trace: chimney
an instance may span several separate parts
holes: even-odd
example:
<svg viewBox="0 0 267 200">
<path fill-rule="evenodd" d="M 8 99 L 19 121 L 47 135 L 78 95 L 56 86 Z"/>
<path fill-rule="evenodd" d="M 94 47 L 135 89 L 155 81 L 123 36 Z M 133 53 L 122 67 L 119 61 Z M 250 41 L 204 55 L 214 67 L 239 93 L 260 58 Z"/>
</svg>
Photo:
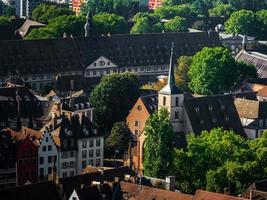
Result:
<svg viewBox="0 0 267 200">
<path fill-rule="evenodd" d="M 230 195 L 229 190 L 227 187 L 225 188 L 224 189 L 224 194 L 226 195 Z"/>
<path fill-rule="evenodd" d="M 175 176 L 167 176 L 165 179 L 166 184 L 165 188 L 167 189 L 165 190 L 174 191 L 175 191 Z"/>
</svg>

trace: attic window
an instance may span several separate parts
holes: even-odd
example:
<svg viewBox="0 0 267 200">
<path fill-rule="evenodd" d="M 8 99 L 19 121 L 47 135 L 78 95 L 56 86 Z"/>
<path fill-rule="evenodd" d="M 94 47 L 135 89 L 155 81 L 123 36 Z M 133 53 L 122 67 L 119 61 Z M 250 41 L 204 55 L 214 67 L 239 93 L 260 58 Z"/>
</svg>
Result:
<svg viewBox="0 0 267 200">
<path fill-rule="evenodd" d="M 139 104 L 137 107 L 137 108 L 139 111 L 143 109 L 142 108 Z"/>
<path fill-rule="evenodd" d="M 195 111 L 198 112 L 199 112 L 199 107 L 195 107 Z"/>
<path fill-rule="evenodd" d="M 214 108 L 210 105 L 208 109 L 210 110 L 208 111 L 212 111 L 213 109 Z"/>
</svg>

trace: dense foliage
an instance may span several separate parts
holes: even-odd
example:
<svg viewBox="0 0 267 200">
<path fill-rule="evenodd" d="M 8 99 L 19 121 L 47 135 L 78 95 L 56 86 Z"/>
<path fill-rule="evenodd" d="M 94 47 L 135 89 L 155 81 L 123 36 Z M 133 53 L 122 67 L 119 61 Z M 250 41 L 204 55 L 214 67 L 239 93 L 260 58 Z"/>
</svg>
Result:
<svg viewBox="0 0 267 200">
<path fill-rule="evenodd" d="M 130 135 L 131 133 L 129 129 L 127 124 L 124 122 L 116 122 L 112 128 L 111 131 L 111 133 L 106 140 L 106 146 L 108 149 L 112 149 L 113 151 L 118 150 L 122 152 L 127 150 L 129 146 Z"/>
<path fill-rule="evenodd" d="M 189 88 L 195 93 L 205 95 L 209 95 L 222 93 L 227 92 L 236 84 L 246 78 L 251 77 L 257 77 L 256 69 L 250 66 L 240 63 L 236 62 L 232 56 L 229 50 L 221 47 L 214 48 L 205 48 L 193 56 L 192 63 L 189 70 L 188 74 L 190 79 Z"/>
<path fill-rule="evenodd" d="M 173 168 L 174 154 L 174 147 L 173 143 L 174 139 L 174 134 L 169 115 L 167 109 L 161 109 L 158 111 L 151 115 L 146 123 L 144 131 L 146 137 L 144 147 L 144 174 L 147 176 L 162 178 L 165 178 L 166 175 L 170 175 Z"/>
<path fill-rule="evenodd" d="M 90 101 L 95 107 L 95 117 L 96 121 L 101 128 L 105 129 L 108 134 L 112 127 L 115 122 L 123 121 L 126 117 L 129 111 L 138 98 L 139 96 L 139 86 L 137 78 L 135 74 L 127 72 L 128 73 L 114 74 L 108 75 L 103 77 L 98 85 L 94 89 L 91 94 Z"/>
<path fill-rule="evenodd" d="M 267 178 L 267 161 L 266 163 L 267 155 L 267 132 L 260 138 L 253 140 L 247 140 L 236 134 L 230 131 L 226 131 L 219 128 L 218 129 L 214 129 L 209 132 L 205 131 L 199 136 L 190 135 L 187 139 L 187 148 L 183 150 L 176 150 L 176 155 L 175 168 L 178 187 L 186 192 L 194 193 L 196 189 L 204 188 L 210 191 L 221 192 L 230 184 L 230 193 L 236 195 L 242 193 L 251 184 L 255 181 L 265 179 Z"/>
</svg>

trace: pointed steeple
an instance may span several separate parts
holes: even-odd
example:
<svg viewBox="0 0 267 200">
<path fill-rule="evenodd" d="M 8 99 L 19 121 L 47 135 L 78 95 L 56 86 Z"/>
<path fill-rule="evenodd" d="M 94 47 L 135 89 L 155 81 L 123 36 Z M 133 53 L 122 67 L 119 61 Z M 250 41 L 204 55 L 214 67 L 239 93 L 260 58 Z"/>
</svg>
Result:
<svg viewBox="0 0 267 200">
<path fill-rule="evenodd" d="M 172 42 L 171 54 L 170 59 L 170 63 L 168 77 L 168 81 L 167 85 L 158 93 L 172 94 L 176 94 L 181 93 L 177 87 L 176 87 L 175 83 L 174 68 L 173 59 L 173 55 L 174 43 Z"/>
<path fill-rule="evenodd" d="M 242 50 L 245 51 L 246 51 L 246 47 L 247 39 L 246 35 L 243 36 L 242 46 Z"/>
<path fill-rule="evenodd" d="M 87 19 L 85 26 L 84 27 L 85 33 L 85 37 L 89 37 L 91 35 L 92 29 L 92 14 L 90 10 L 87 14 L 86 21 Z"/>
</svg>

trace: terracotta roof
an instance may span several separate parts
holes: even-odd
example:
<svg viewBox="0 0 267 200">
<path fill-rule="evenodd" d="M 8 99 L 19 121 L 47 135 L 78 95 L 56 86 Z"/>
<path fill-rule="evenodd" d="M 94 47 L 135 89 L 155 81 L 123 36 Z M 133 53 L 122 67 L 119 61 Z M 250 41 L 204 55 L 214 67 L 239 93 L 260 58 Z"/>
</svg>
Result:
<svg viewBox="0 0 267 200">
<path fill-rule="evenodd" d="M 238 197 L 227 195 L 222 194 L 218 193 L 215 193 L 202 190 L 197 190 L 194 196 L 193 200 L 249 200 L 245 198 Z"/>
<path fill-rule="evenodd" d="M 265 102 L 254 100 L 243 99 L 237 98 L 234 102 L 239 115 L 241 118 L 256 119 L 263 119 L 267 118 L 267 102 Z"/>
<path fill-rule="evenodd" d="M 267 97 L 267 87 L 264 87 L 258 91 L 257 96 L 266 97 Z"/>
<path fill-rule="evenodd" d="M 121 187 L 122 191 L 124 194 L 124 196 L 127 196 L 127 199 L 132 200 L 168 200 L 193 200 L 193 197 L 194 196 L 181 193 L 169 191 L 161 189 L 145 186 L 140 186 L 136 184 L 124 182 L 121 182 Z"/>
<path fill-rule="evenodd" d="M 213 95 L 211 96 L 196 97 L 190 98 L 185 98 L 184 102 L 186 111 L 188 115 L 190 123 L 194 133 L 198 135 L 205 130 L 209 131 L 214 128 L 221 127 L 226 130 L 232 130 L 236 133 L 242 136 L 246 137 L 245 133 L 242 126 L 239 116 L 235 107 L 233 97 L 230 95 Z"/>
</svg>

